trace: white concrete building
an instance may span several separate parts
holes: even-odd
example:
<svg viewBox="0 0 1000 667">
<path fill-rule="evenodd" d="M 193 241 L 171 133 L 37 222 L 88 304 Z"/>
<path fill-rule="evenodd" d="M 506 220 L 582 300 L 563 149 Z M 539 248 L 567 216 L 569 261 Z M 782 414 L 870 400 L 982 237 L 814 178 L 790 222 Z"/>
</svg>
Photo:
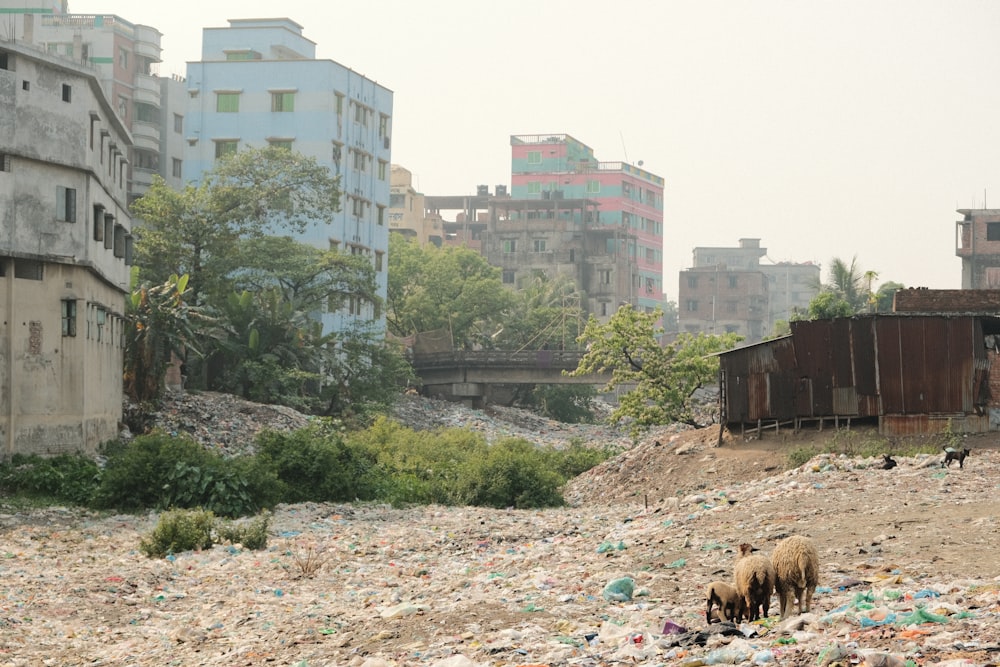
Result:
<svg viewBox="0 0 1000 667">
<path fill-rule="evenodd" d="M 24 43 L 0 40 L 0 235 L 0 459 L 19 453 L 53 454 L 70 451 L 94 451 L 99 443 L 116 437 L 121 416 L 124 308 L 131 255 L 131 222 L 126 209 L 131 136 L 114 110 L 92 68 L 52 55 Z"/>
</svg>

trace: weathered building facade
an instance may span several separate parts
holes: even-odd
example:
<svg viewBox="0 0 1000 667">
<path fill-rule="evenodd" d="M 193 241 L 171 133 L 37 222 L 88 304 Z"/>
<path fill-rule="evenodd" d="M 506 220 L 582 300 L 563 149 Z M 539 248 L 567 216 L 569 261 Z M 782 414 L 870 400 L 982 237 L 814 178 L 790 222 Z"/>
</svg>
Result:
<svg viewBox="0 0 1000 667">
<path fill-rule="evenodd" d="M 956 255 L 962 259 L 961 289 L 1000 289 L 1000 209 L 959 209 L 958 211 L 964 218 L 956 223 Z"/>
<path fill-rule="evenodd" d="M 116 437 L 121 415 L 124 309 L 132 247 L 131 223 L 126 209 L 130 136 L 114 110 L 93 70 L 21 43 L 0 41 L 0 164 L 0 326 L 0 457 L 7 458 L 16 453 L 49 454 L 71 451 L 94 451 L 100 442 Z"/>
<path fill-rule="evenodd" d="M 1000 316 L 966 314 L 878 314 L 835 319 L 791 322 L 791 335 L 720 354 L 721 419 L 730 429 L 800 427 L 805 423 L 847 424 L 854 420 L 875 421 L 884 435 L 944 432 L 981 432 L 1000 429 L 1000 370 Z"/>
</svg>

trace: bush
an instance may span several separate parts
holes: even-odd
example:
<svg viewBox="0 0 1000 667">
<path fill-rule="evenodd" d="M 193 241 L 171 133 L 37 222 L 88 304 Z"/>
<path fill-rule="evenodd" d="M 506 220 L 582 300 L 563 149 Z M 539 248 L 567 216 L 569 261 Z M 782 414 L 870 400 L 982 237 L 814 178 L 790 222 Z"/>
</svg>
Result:
<svg viewBox="0 0 1000 667">
<path fill-rule="evenodd" d="M 551 461 L 550 465 L 567 480 L 577 476 L 610 458 L 616 453 L 608 447 L 598 449 L 586 445 L 580 440 L 574 438 L 569 446 L 563 449 L 554 449 L 548 450 Z"/>
<path fill-rule="evenodd" d="M 215 517 L 211 511 L 203 510 L 172 510 L 161 515 L 157 524 L 151 533 L 141 539 L 140 546 L 142 553 L 151 558 L 161 558 L 173 553 L 211 547 L 213 543 L 212 533 Z"/>
<path fill-rule="evenodd" d="M 177 509 L 165 512 L 161 515 L 155 528 L 140 540 L 140 552 L 151 558 L 162 558 L 169 554 L 192 550 L 211 548 L 215 543 L 229 542 L 250 550 L 260 550 L 266 548 L 270 513 L 264 513 L 251 520 L 234 522 L 217 520 L 213 512 L 206 510 Z"/>
<path fill-rule="evenodd" d="M 95 460 L 81 454 L 63 454 L 48 458 L 35 455 L 24 455 L 18 454 L 13 456 L 10 462 L 0 465 L 0 488 L 6 494 L 20 494 L 35 498 L 46 498 L 58 503 L 84 506 L 89 505 L 100 483 L 101 472 Z"/>
<path fill-rule="evenodd" d="M 595 417 L 591 407 L 598 391 L 591 385 L 566 385 L 551 384 L 536 386 L 532 392 L 530 402 L 538 407 L 545 416 L 566 423 L 594 423 Z"/>
<path fill-rule="evenodd" d="M 266 512 L 250 520 L 240 521 L 223 521 L 216 525 L 217 542 L 229 542 L 233 544 L 240 544 L 244 549 L 253 550 L 261 550 L 267 547 L 269 521 L 271 517 L 270 513 Z"/>
<path fill-rule="evenodd" d="M 173 436 L 160 431 L 149 435 L 140 436 L 124 446 L 118 445 L 106 447 L 107 464 L 94 500 L 97 507 L 135 511 L 152 508 L 159 509 L 203 507 L 219 515 L 232 517 L 256 513 L 265 503 L 279 498 L 276 478 L 266 470 L 260 470 L 252 459 L 225 459 L 185 436 Z"/>
<path fill-rule="evenodd" d="M 370 427 L 349 436 L 353 445 L 364 448 L 374 457 L 382 474 L 378 495 L 381 500 L 397 505 L 412 503 L 435 503 L 451 505 L 465 502 L 459 486 L 465 469 L 470 461 L 485 459 L 489 447 L 481 435 L 465 429 L 447 428 L 417 432 L 381 416 Z"/>
<path fill-rule="evenodd" d="M 466 501 L 470 504 L 497 508 L 514 507 L 519 509 L 562 506 L 565 502 L 559 490 L 566 479 L 551 467 L 550 455 L 526 440 L 510 438 L 493 445 L 484 460 L 471 461 L 467 468 L 463 486 L 466 492 Z"/>
<path fill-rule="evenodd" d="M 257 439 L 259 464 L 272 472 L 277 477 L 281 500 L 290 503 L 313 501 L 320 502 L 366 500 L 375 498 L 381 485 L 381 476 L 374 456 L 364 448 L 348 444 L 330 425 L 321 423 L 293 432 L 263 432 Z"/>
</svg>

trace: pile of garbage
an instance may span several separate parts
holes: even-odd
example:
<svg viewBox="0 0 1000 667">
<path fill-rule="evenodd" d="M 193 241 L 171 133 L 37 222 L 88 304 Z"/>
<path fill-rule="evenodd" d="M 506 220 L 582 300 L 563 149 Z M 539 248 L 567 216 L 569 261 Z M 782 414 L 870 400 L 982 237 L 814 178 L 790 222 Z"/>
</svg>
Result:
<svg viewBox="0 0 1000 667">
<path fill-rule="evenodd" d="M 990 491 L 1000 485 L 1000 455 L 978 449 L 959 467 L 943 468 L 939 456 L 897 457 L 898 467 L 882 471 L 881 460 L 827 455 L 769 477 L 708 488 L 650 508 L 638 503 L 523 511 L 463 507 L 300 504 L 276 508 L 266 551 L 249 551 L 237 543 L 150 560 L 138 551 L 139 538 L 154 526 L 157 516 L 81 516 L 71 525 L 26 524 L 10 531 L 0 515 L 0 574 L 6 586 L 0 604 L 0 665 L 66 664 L 345 665 L 356 667 L 555 667 L 644 664 L 694 667 L 708 664 L 844 666 L 994 665 L 1000 645 L 1000 561 L 996 548 L 1000 503 Z M 810 612 L 780 621 L 773 601 L 769 617 L 754 623 L 706 623 L 705 592 L 708 581 L 731 580 L 737 544 L 748 541 L 768 555 L 777 541 L 790 533 L 810 536 L 820 553 L 820 580 Z"/>
</svg>

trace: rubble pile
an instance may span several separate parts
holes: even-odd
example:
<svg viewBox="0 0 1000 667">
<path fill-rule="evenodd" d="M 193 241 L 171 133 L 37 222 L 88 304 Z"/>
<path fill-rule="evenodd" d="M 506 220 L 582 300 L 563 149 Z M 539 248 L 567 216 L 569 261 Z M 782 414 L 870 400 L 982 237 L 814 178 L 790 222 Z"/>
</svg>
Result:
<svg viewBox="0 0 1000 667">
<path fill-rule="evenodd" d="M 509 511 L 467 508 L 303 504 L 276 508 L 267 550 L 253 552 L 234 544 L 149 560 L 138 551 L 139 538 L 155 525 L 156 516 L 77 516 L 74 521 L 23 523 L 13 531 L 9 516 L 0 515 L 0 574 L 5 584 L 0 609 L 0 665 L 349 665 L 355 667 L 452 667 L 747 664 L 752 665 L 993 665 L 1000 647 L 1000 584 L 996 547 L 1000 503 L 993 493 L 1000 482 L 1000 454 L 982 449 L 966 460 L 964 467 L 942 468 L 940 456 L 897 457 L 897 469 L 880 470 L 881 460 L 820 455 L 801 467 L 752 480 L 719 479 L 719 485 L 647 507 L 635 502 L 534 511 Z M 749 541 L 768 555 L 777 541 L 788 534 L 810 535 L 820 550 L 821 574 L 811 613 L 779 621 L 774 600 L 769 617 L 757 623 L 706 623 L 704 595 L 708 581 L 731 578 L 736 544 Z M 595 475 L 590 484 L 618 483 L 614 477 Z M 675 445 L 663 445 L 664 456 L 678 456 Z"/>
</svg>

